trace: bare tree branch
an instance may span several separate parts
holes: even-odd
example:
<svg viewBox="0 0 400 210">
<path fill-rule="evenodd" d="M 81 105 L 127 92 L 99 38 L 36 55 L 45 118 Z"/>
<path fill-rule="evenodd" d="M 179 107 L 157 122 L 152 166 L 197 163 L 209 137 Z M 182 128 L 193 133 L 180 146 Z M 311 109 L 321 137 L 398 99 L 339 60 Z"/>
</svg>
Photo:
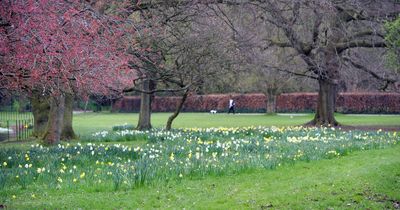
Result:
<svg viewBox="0 0 400 210">
<path fill-rule="evenodd" d="M 348 49 L 355 48 L 383 48 L 387 47 L 386 43 L 383 41 L 375 41 L 357 40 L 353 40 L 355 41 L 351 41 L 343 43 L 337 43 L 336 46 L 335 46 L 338 53 L 339 54 Z"/>
<path fill-rule="evenodd" d="M 369 74 L 376 79 L 377 79 L 384 82 L 385 83 L 383 87 L 381 89 L 385 91 L 389 84 L 393 84 L 398 81 L 396 80 L 398 79 L 389 78 L 381 76 L 375 72 L 369 69 L 363 65 L 354 61 L 354 60 L 347 56 L 343 56 L 342 59 L 347 62 L 349 63 L 356 68 L 365 72 Z"/>
</svg>

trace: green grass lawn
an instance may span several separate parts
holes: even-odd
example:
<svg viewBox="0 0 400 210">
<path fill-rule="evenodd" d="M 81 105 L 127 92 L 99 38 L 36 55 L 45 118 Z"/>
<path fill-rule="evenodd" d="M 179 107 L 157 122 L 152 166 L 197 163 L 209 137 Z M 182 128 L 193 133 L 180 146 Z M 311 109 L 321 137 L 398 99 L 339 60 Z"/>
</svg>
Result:
<svg viewBox="0 0 400 210">
<path fill-rule="evenodd" d="M 6 204 L 10 209 L 129 209 L 137 208 L 142 209 L 247 209 L 382 209 L 393 209 L 396 202 L 400 201 L 400 145 L 382 150 L 372 150 L 353 153 L 347 156 L 333 159 L 298 163 L 294 165 L 281 166 L 275 170 L 263 170 L 251 171 L 238 174 L 222 176 L 208 176 L 202 179 L 176 181 L 164 184 L 138 188 L 130 190 L 110 191 L 103 191 L 97 192 L 90 189 L 77 189 L 72 191 L 60 189 L 49 190 L 45 194 L 32 192 L 17 194 L 15 199 L 7 197 Z M 36 191 L 40 192 L 40 185 Z"/>
<path fill-rule="evenodd" d="M 400 144 L 384 149 L 353 152 L 344 156 L 321 160 L 305 161 L 296 161 L 293 165 L 289 162 L 274 169 L 255 169 L 218 175 L 209 174 L 203 177 L 185 177 L 168 181 L 156 182 L 143 186 L 113 190 L 112 186 L 98 187 L 84 184 L 77 187 L 56 187 L 50 188 L 46 185 L 33 183 L 24 190 L 17 184 L 0 191 L 0 204 L 12 209 L 131 209 L 135 208 L 144 209 L 299 209 L 386 209 L 395 208 L 396 203 L 400 201 Z M 300 125 L 312 119 L 313 114 L 299 115 L 279 115 L 245 114 L 230 115 L 224 114 L 211 115 L 206 113 L 182 113 L 176 120 L 173 127 L 177 128 L 210 127 L 280 126 Z M 74 128 L 79 135 L 88 135 L 96 131 L 111 130 L 112 126 L 127 123 L 136 125 L 138 114 L 108 113 L 86 113 L 74 115 Z M 400 127 L 400 115 L 347 115 L 337 114 L 337 120 L 346 125 L 385 126 L 393 126 Z M 30 144 L 39 142 L 32 141 L 21 144 L 17 143 L 0 143 L 0 154 L 15 147 L 23 151 L 30 148 Z M 152 118 L 153 127 L 163 127 L 170 113 L 153 113 Z M 141 140 L 136 141 L 117 142 L 130 147 L 145 147 L 148 142 Z M 100 142 L 95 142 L 110 146 L 116 142 Z M 0 164 L 9 160 L 3 154 Z M 71 146 L 76 146 L 80 141 L 72 141 Z M 95 170 L 93 165 L 86 167 Z M 57 166 L 54 170 L 59 170 L 61 166 Z M 0 181 L 3 176 L 0 169 Z M 390 133 L 393 137 L 398 134 Z M 51 160 L 56 161 L 55 155 Z M 34 167 L 33 174 L 37 171 Z M 83 146 L 88 143 L 82 142 Z M 22 161 L 26 160 L 21 156 Z"/>
<path fill-rule="evenodd" d="M 213 115 L 206 113 L 181 113 L 176 119 L 173 124 L 173 128 L 190 128 L 197 127 L 201 128 L 212 127 L 233 127 L 256 126 L 290 126 L 303 124 L 309 121 L 313 118 L 313 114 L 307 114 L 298 116 L 289 114 L 285 115 L 242 114 L 231 115 L 223 114 L 219 114 Z M 110 130 L 113 125 L 118 125 L 126 123 L 136 125 L 138 120 L 138 113 L 86 113 L 84 114 L 79 114 L 74 116 L 74 128 L 79 135 L 87 135 L 96 131 Z M 349 115 L 337 114 L 337 120 L 345 125 L 368 125 L 391 126 L 400 126 L 400 115 Z M 163 127 L 171 113 L 152 113 L 152 123 L 154 127 Z"/>
</svg>

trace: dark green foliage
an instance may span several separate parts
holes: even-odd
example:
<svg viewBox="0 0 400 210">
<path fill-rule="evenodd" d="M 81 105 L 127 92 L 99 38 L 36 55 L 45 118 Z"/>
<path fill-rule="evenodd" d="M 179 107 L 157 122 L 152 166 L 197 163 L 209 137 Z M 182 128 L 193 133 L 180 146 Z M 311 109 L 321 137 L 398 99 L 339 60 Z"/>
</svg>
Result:
<svg viewBox="0 0 400 210">
<path fill-rule="evenodd" d="M 398 73 L 400 73 L 400 16 L 398 16 L 395 20 L 386 23 L 385 26 L 387 32 L 385 38 L 387 45 L 389 50 L 387 54 L 388 62 L 389 66 L 393 68 Z"/>
</svg>

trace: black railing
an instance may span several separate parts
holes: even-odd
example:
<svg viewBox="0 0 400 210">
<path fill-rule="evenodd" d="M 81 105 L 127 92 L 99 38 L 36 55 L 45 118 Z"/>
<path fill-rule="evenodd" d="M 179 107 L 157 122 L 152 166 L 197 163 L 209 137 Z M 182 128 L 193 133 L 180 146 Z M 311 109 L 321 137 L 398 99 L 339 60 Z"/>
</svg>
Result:
<svg viewBox="0 0 400 210">
<path fill-rule="evenodd" d="M 0 141 L 11 140 L 24 140 L 28 139 L 31 135 L 33 131 L 33 127 L 34 123 L 33 116 L 31 112 L 14 112 L 6 111 L 4 112 L 0 112 Z"/>
</svg>

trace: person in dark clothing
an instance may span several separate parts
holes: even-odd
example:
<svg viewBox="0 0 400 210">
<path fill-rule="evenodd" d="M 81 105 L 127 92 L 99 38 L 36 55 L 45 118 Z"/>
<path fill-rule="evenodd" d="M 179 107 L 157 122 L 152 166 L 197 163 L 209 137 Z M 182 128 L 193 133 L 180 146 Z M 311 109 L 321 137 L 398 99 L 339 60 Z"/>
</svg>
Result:
<svg viewBox="0 0 400 210">
<path fill-rule="evenodd" d="M 229 107 L 228 114 L 231 113 L 235 114 L 235 103 L 233 99 L 231 98 L 229 101 Z"/>
</svg>

